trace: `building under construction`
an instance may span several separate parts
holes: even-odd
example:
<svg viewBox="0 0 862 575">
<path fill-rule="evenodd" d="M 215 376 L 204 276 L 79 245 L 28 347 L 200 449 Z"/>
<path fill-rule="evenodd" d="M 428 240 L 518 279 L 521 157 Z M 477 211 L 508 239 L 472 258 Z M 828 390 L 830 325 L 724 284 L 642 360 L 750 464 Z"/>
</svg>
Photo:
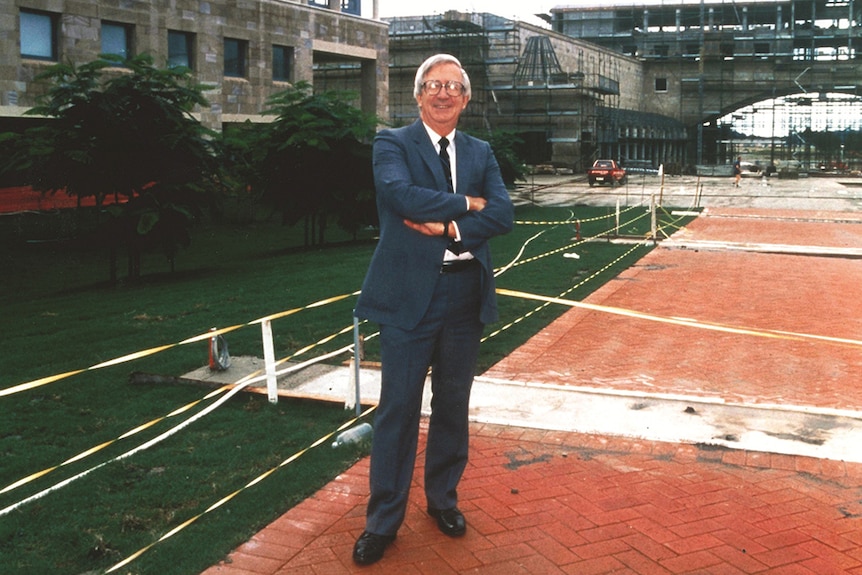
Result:
<svg viewBox="0 0 862 575">
<path fill-rule="evenodd" d="M 862 77 L 858 61 L 862 37 L 862 3 L 857 0 L 817 0 L 727 1 L 703 0 L 696 2 L 597 2 L 591 6 L 559 6 L 552 9 L 549 20 L 555 32 L 582 39 L 643 62 L 643 96 L 648 110 L 680 119 L 689 129 L 691 161 L 699 163 L 727 163 L 737 152 L 731 134 L 739 131 L 752 104 L 763 103 L 772 107 L 767 116 L 788 155 L 796 156 L 810 145 L 800 135 L 830 122 L 819 122 L 812 110 L 832 119 L 838 130 L 853 126 L 838 121 L 854 101 L 858 119 Z M 807 126 L 794 122 L 783 132 L 781 122 L 801 112 L 807 115 Z M 824 105 L 818 108 L 810 106 L 813 97 Z M 799 110 L 785 105 L 795 100 L 800 104 Z M 774 141 L 770 147 L 770 156 L 776 157 Z M 782 101 L 784 96 L 800 96 Z"/>
<path fill-rule="evenodd" d="M 851 0 L 773 0 L 767 1 L 703 0 L 699 2 L 597 2 L 592 6 L 557 6 L 550 11 L 553 29 L 562 34 L 587 40 L 618 52 L 647 60 L 683 59 L 694 61 L 713 53 L 728 58 L 815 60 L 843 60 L 854 59 L 862 46 L 860 34 L 860 18 L 862 3 Z"/>
<path fill-rule="evenodd" d="M 482 134 L 502 130 L 515 133 L 523 143 L 521 152 L 528 163 L 581 170 L 600 157 L 653 166 L 684 161 L 686 133 L 681 122 L 659 114 L 643 112 L 641 99 L 642 65 L 637 59 L 599 46 L 528 24 L 485 13 L 465 13 L 453 11 L 437 16 L 402 17 L 389 19 L 389 120 L 394 126 L 409 123 L 417 117 L 413 86 L 416 69 L 430 54 L 446 52 L 459 58 L 470 76 L 473 92 L 471 102 L 461 119 L 460 128 Z"/>
<path fill-rule="evenodd" d="M 516 133 L 524 143 L 522 153 L 529 163 L 582 169 L 597 157 L 615 158 L 632 165 L 728 164 L 738 151 L 732 139 L 736 128 L 730 124 L 746 106 L 792 95 L 812 95 L 837 105 L 821 108 L 827 116 L 839 115 L 849 99 L 859 102 L 861 76 L 857 58 L 862 36 L 861 0 L 706 1 L 696 2 L 623 2 L 554 7 L 547 18 L 552 30 L 488 14 L 449 12 L 441 15 L 391 18 L 389 22 L 390 62 L 389 121 L 396 126 L 417 117 L 412 90 L 414 70 L 425 57 L 436 52 L 452 53 L 461 59 L 473 82 L 473 99 L 462 119 L 462 126 L 475 131 L 508 130 Z M 770 146 L 770 160 L 776 159 L 776 150 L 795 157 L 805 144 L 799 134 L 816 126 L 795 126 L 783 138 L 784 146 Z M 842 92 L 840 101 L 827 93 Z M 780 109 L 775 124 L 781 124 Z"/>
</svg>

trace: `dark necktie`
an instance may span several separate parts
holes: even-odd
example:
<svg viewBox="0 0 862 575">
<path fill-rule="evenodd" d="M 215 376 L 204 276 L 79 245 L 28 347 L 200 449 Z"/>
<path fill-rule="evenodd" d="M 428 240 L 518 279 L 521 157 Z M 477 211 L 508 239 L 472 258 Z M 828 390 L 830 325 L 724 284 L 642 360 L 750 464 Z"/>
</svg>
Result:
<svg viewBox="0 0 862 575">
<path fill-rule="evenodd" d="M 444 137 L 439 140 L 440 151 L 439 155 L 444 171 L 446 178 L 449 192 L 454 193 L 454 190 L 452 178 L 450 158 L 447 150 L 449 143 L 448 138 Z"/>
<path fill-rule="evenodd" d="M 450 158 L 447 150 L 449 143 L 448 139 L 444 137 L 439 140 L 440 150 L 439 154 L 446 178 L 449 192 L 454 194 L 454 189 L 453 185 Z M 450 241 L 447 249 L 456 254 L 460 254 L 462 250 L 461 243 L 453 239 Z"/>
</svg>

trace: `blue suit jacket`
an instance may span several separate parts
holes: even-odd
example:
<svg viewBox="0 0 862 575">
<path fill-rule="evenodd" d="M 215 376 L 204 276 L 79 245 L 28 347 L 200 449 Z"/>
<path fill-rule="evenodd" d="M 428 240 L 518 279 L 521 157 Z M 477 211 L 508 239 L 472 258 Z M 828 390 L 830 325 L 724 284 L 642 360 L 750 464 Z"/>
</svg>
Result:
<svg viewBox="0 0 862 575">
<path fill-rule="evenodd" d="M 445 175 L 438 155 L 420 120 L 406 127 L 381 131 L 374 140 L 373 164 L 380 229 L 380 238 L 369 267 L 355 311 L 357 317 L 410 330 L 420 322 L 430 302 L 448 242 L 447 238 L 426 236 L 409 228 L 403 222 L 404 218 L 419 222 L 437 222 L 456 221 L 460 229 L 462 245 L 481 263 L 483 274 L 480 320 L 487 324 L 498 318 L 491 256 L 487 241 L 493 236 L 509 232 L 513 225 L 513 207 L 497 162 L 488 143 L 457 131 L 455 137 L 457 178 L 455 194 L 448 192 Z M 467 211 L 464 194 L 484 197 L 488 202 L 482 211 Z"/>
</svg>

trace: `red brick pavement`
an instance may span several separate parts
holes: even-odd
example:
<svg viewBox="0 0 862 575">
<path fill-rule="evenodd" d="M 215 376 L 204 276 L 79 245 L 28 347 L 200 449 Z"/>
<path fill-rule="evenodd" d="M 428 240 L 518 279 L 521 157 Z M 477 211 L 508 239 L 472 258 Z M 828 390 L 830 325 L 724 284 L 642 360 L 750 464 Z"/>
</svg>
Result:
<svg viewBox="0 0 862 575">
<path fill-rule="evenodd" d="M 468 534 L 460 539 L 445 538 L 425 514 L 421 483 L 414 481 L 406 523 L 381 562 L 363 569 L 352 564 L 351 547 L 363 528 L 368 484 L 367 458 L 271 524 L 203 575 L 258 575 L 370 573 L 401 574 L 759 574 L 862 574 L 862 464 L 784 455 L 499 426 L 473 424 L 470 462 L 460 489 L 461 506 L 469 522 Z M 861 409 L 859 346 L 806 342 L 711 332 L 574 309 L 493 369 L 489 375 L 534 381 L 717 396 L 729 401 L 783 403 Z M 705 321 L 849 338 L 858 337 L 862 303 L 854 296 L 862 271 L 859 260 L 776 254 L 658 249 L 617 280 L 592 295 L 589 302 Z M 711 210 L 683 233 L 702 239 L 808 245 L 861 246 L 862 230 L 849 214 L 770 214 L 766 219 L 753 212 Z M 588 341 L 581 333 L 604 334 Z"/>
<path fill-rule="evenodd" d="M 819 341 L 767 338 L 695 329 L 575 308 L 484 374 L 498 379 L 711 397 L 739 403 L 769 403 L 862 410 L 862 359 L 860 346 Z M 680 317 L 757 330 L 774 330 L 862 341 L 862 299 L 858 295 L 862 279 L 862 259 L 735 251 L 655 250 L 588 298 L 590 303 L 648 313 L 664 317 Z M 687 239 L 834 247 L 862 247 L 862 217 L 854 214 L 786 212 L 769 212 L 766 218 L 751 210 L 711 210 L 678 235 Z"/>
<path fill-rule="evenodd" d="M 792 574 L 862 573 L 862 465 L 807 458 L 698 448 L 693 446 L 474 424 L 470 463 L 460 488 L 461 507 L 470 522 L 467 536 L 457 540 L 442 535 L 424 512 L 424 499 L 419 481 L 414 481 L 406 522 L 382 561 L 370 567 L 356 567 L 351 560 L 352 545 L 364 527 L 364 506 L 368 493 L 367 458 L 263 530 L 203 575 L 435 574 L 507 575 L 512 574 L 702 574 L 785 573 Z M 414 476 L 421 477 L 421 455 Z"/>
</svg>

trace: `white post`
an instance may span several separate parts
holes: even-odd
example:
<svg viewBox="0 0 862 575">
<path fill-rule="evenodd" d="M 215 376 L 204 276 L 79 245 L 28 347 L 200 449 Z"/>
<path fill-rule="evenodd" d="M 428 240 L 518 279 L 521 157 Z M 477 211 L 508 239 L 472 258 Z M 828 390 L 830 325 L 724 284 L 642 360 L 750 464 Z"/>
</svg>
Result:
<svg viewBox="0 0 862 575">
<path fill-rule="evenodd" d="M 657 242 L 657 232 L 656 209 L 655 194 L 652 192 L 650 200 L 651 224 L 651 233 L 654 244 Z"/>
<path fill-rule="evenodd" d="M 619 237 L 620 227 L 620 199 L 618 198 L 616 199 L 615 222 L 615 236 Z"/>
<path fill-rule="evenodd" d="M 355 357 L 351 357 L 349 361 L 349 377 L 344 406 L 345 410 L 353 409 L 355 406 L 355 399 L 356 377 L 355 369 L 356 361 Z"/>
<path fill-rule="evenodd" d="M 264 319 L 261 324 L 262 332 L 262 341 L 263 347 L 268 398 L 270 403 L 277 403 L 278 399 L 277 390 L 277 383 L 275 359 L 272 331 L 271 323 L 269 319 Z"/>
<path fill-rule="evenodd" d="M 361 414 L 360 374 L 360 363 L 362 356 L 361 341 L 359 331 L 359 319 L 354 314 L 354 355 L 352 360 L 353 374 L 352 380 L 353 379 L 355 394 L 355 409 L 357 417 Z"/>
<path fill-rule="evenodd" d="M 663 164 L 660 164 L 659 168 L 660 184 L 660 189 L 659 204 L 662 205 L 663 203 L 663 198 L 664 180 L 665 182 Z"/>
</svg>

